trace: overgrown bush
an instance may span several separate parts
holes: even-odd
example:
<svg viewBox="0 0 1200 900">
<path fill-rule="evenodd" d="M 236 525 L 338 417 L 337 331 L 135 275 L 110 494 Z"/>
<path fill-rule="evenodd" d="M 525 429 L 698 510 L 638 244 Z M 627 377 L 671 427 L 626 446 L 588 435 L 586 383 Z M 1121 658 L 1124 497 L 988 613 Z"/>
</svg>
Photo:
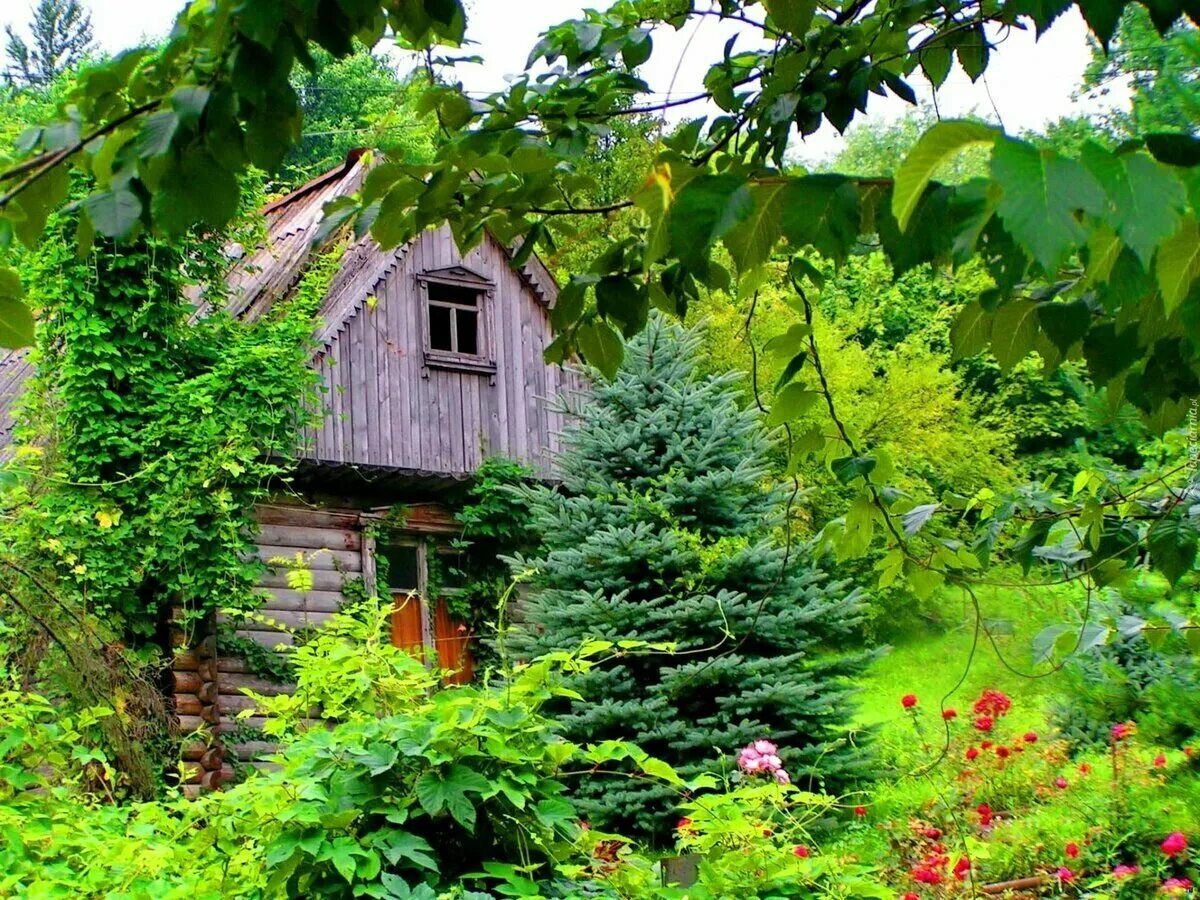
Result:
<svg viewBox="0 0 1200 900">
<path fill-rule="evenodd" d="M 0 745 L 0 894 L 27 893 L 34 896 L 169 898 L 360 896 L 406 898 L 570 897 L 726 897 L 734 887 L 754 884 L 745 850 L 771 851 L 771 897 L 825 897 L 847 878 L 870 889 L 868 870 L 837 860 L 793 853 L 813 815 L 835 802 L 749 772 L 721 786 L 711 777 L 685 783 L 669 766 L 628 744 L 610 741 L 588 749 L 562 740 L 542 708 L 554 697 L 568 694 L 567 679 L 611 659 L 616 647 L 602 642 L 574 653 L 560 652 L 520 667 L 493 684 L 437 689 L 437 675 L 386 641 L 373 640 L 387 612 L 368 603 L 355 616 L 341 615 L 290 656 L 301 684 L 297 701 L 259 698 L 261 708 L 283 720 L 278 768 L 197 800 L 113 804 L 88 773 L 104 761 L 83 737 L 100 710 L 85 721 L 62 720 L 49 703 L 16 692 L 0 695 L 0 708 L 15 725 Z M 567 781 L 582 778 L 653 779 L 692 799 L 688 808 L 697 825 L 680 830 L 683 848 L 702 856 L 699 885 L 689 890 L 662 887 L 659 866 L 626 838 L 587 827 L 565 797 Z M 309 703 L 329 719 L 306 724 Z M 727 813 L 741 809 L 735 829 Z"/>
</svg>

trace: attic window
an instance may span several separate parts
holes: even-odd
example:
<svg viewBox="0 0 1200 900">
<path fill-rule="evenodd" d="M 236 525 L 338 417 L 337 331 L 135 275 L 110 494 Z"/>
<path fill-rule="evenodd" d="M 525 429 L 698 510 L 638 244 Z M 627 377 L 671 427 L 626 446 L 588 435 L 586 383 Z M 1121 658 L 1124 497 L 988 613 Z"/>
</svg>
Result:
<svg viewBox="0 0 1200 900">
<path fill-rule="evenodd" d="M 484 374 L 495 374 L 496 367 L 489 339 L 489 306 L 494 286 L 491 282 L 460 266 L 424 272 L 417 278 L 423 290 L 425 313 L 425 363 L 427 367 L 456 370 Z"/>
<path fill-rule="evenodd" d="M 474 288 L 430 281 L 428 285 L 429 344 L 430 350 L 471 356 L 480 356 L 480 316 L 482 307 L 483 291 Z"/>
</svg>

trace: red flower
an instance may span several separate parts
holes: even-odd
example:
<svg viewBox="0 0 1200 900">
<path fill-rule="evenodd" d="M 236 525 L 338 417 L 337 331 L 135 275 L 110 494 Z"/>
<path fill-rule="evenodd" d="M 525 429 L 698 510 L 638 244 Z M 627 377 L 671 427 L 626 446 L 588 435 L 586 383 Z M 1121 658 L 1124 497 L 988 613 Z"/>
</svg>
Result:
<svg viewBox="0 0 1200 900">
<path fill-rule="evenodd" d="M 1001 745 L 996 748 L 995 752 L 998 758 L 1003 759 L 1007 758 L 1010 754 L 1010 750 L 1007 746 Z"/>
<path fill-rule="evenodd" d="M 1188 758 L 1192 757 L 1194 750 L 1191 746 L 1183 748 L 1183 751 Z"/>
<path fill-rule="evenodd" d="M 1114 867 L 1113 872 L 1114 879 L 1121 880 L 1135 876 L 1140 873 L 1140 867 L 1136 865 L 1121 864 Z"/>
<path fill-rule="evenodd" d="M 936 840 L 942 836 L 942 831 L 935 827 L 929 827 L 924 829 L 922 833 L 927 839 Z"/>
<path fill-rule="evenodd" d="M 1153 760 L 1153 766 L 1157 768 L 1164 768 L 1167 764 L 1167 759 L 1163 753 L 1159 753 Z"/>
<path fill-rule="evenodd" d="M 993 742 L 990 740 L 983 740 L 980 745 L 981 749 L 985 750 L 989 749 L 993 746 Z"/>
<path fill-rule="evenodd" d="M 1067 789 L 1068 785 L 1068 781 L 1064 777 L 1060 776 L 1055 779 L 1054 783 L 1057 788 L 1061 790 Z"/>
<path fill-rule="evenodd" d="M 1035 732 L 1031 731 L 1026 733 L 1023 737 L 1024 742 L 1029 743 L 1036 743 L 1038 740 L 1038 736 Z"/>
<path fill-rule="evenodd" d="M 1130 736 L 1136 732 L 1136 727 L 1132 720 L 1112 725 L 1111 736 L 1113 741 L 1120 741 Z"/>
<path fill-rule="evenodd" d="M 856 817 L 864 817 L 867 815 L 867 811 L 865 807 L 860 805 L 855 807 L 853 811 Z"/>
<path fill-rule="evenodd" d="M 804 845 L 795 845 L 792 851 L 795 856 L 799 858 L 808 858 L 810 854 L 809 848 Z"/>
<path fill-rule="evenodd" d="M 906 709 L 911 709 L 917 705 L 919 699 L 913 694 L 906 694 L 901 699 L 902 706 Z"/>
<path fill-rule="evenodd" d="M 969 860 L 965 857 L 960 857 L 956 863 L 953 870 L 955 878 L 960 881 L 964 880 L 971 867 Z"/>
<path fill-rule="evenodd" d="M 1091 772 L 1092 768 L 1091 764 L 1085 762 L 1085 763 L 1080 764 L 1079 769 L 1080 774 L 1086 776 Z"/>
<path fill-rule="evenodd" d="M 993 817 L 993 813 L 990 807 L 985 803 L 979 805 L 976 810 L 980 817 L 981 822 L 979 823 L 983 826 L 987 826 L 991 824 Z"/>
<path fill-rule="evenodd" d="M 943 720 L 947 721 L 951 721 L 957 717 L 957 711 L 953 708 L 948 708 L 942 711 L 942 716 Z"/>
<path fill-rule="evenodd" d="M 1174 895 L 1175 894 L 1185 894 L 1191 891 L 1193 884 L 1191 880 L 1187 878 L 1178 878 L 1172 877 L 1163 882 L 1161 889 L 1163 893 Z"/>
<path fill-rule="evenodd" d="M 973 707 L 973 711 L 978 715 L 996 718 L 1002 717 L 1011 709 L 1012 703 L 1011 699 L 1002 692 L 992 689 L 985 689 Z"/>
<path fill-rule="evenodd" d="M 927 865 L 922 864 L 916 867 L 912 870 L 912 876 L 916 882 L 937 885 L 942 881 L 942 877 L 940 873 Z"/>
<path fill-rule="evenodd" d="M 1065 853 L 1068 858 L 1075 859 L 1078 857 L 1080 852 L 1078 844 L 1074 842 L 1070 842 L 1065 845 Z"/>
<path fill-rule="evenodd" d="M 979 749 L 973 746 L 968 748 L 965 755 L 968 761 L 974 761 L 978 757 L 979 753 Z"/>
<path fill-rule="evenodd" d="M 1176 831 L 1167 836 L 1162 842 L 1160 846 L 1164 853 L 1169 857 L 1174 857 L 1187 849 L 1188 845 L 1187 839 L 1182 832 Z"/>
<path fill-rule="evenodd" d="M 1070 868 L 1064 866 L 1059 868 L 1055 874 L 1061 884 L 1069 884 L 1073 882 L 1076 877 Z"/>
<path fill-rule="evenodd" d="M 991 732 L 994 726 L 994 720 L 992 716 L 982 715 L 977 717 L 974 723 L 974 727 L 981 732 Z"/>
<path fill-rule="evenodd" d="M 678 821 L 676 825 L 677 830 L 683 830 L 687 828 L 692 824 L 692 820 L 687 817 L 681 817 Z"/>
<path fill-rule="evenodd" d="M 902 900 L 920 900 L 919 895 L 915 892 L 910 891 L 903 894 Z"/>
</svg>

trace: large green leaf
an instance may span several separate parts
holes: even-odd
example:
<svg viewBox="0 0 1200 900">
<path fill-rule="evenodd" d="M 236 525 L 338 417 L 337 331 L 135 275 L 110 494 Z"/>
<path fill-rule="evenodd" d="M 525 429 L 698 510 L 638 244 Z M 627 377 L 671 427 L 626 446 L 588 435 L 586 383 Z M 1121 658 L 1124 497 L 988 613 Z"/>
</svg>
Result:
<svg viewBox="0 0 1200 900">
<path fill-rule="evenodd" d="M 906 231 L 910 220 L 928 184 L 937 168 L 956 152 L 975 144 L 994 144 L 998 135 L 995 129 L 981 123 L 966 121 L 944 121 L 933 126 L 920 138 L 896 172 L 892 197 L 892 211 L 901 231 Z"/>
<path fill-rule="evenodd" d="M 963 306 L 950 331 L 950 336 L 954 359 L 960 359 L 976 355 L 986 349 L 991 341 L 993 314 L 984 308 L 976 301 Z"/>
<path fill-rule="evenodd" d="M 576 333 L 576 342 L 586 361 L 597 368 L 607 378 L 614 377 L 623 357 L 623 346 L 617 333 L 603 320 L 593 320 L 580 325 Z"/>
<path fill-rule="evenodd" d="M 1198 538 L 1196 530 L 1187 520 L 1180 518 L 1171 518 L 1155 522 L 1149 531 L 1147 541 L 1151 564 L 1165 576 L 1174 587 L 1185 573 L 1192 570 L 1196 557 Z"/>
<path fill-rule="evenodd" d="M 997 141 L 993 150 L 991 171 L 1002 192 L 996 209 L 1007 231 L 1047 273 L 1056 270 L 1069 254 L 1085 240 L 1087 233 L 1076 217 L 1080 210 L 1097 216 L 1105 209 L 1105 194 L 1082 164 L 1024 142 L 1005 137 Z"/>
<path fill-rule="evenodd" d="M 18 273 L 13 269 L 0 266 L 0 346 L 12 349 L 23 347 L 32 343 L 34 335 L 34 322 L 30 309 L 22 301 L 23 289 Z"/>
<path fill-rule="evenodd" d="M 1200 274 L 1200 228 L 1194 218 L 1187 218 L 1182 223 L 1178 231 L 1159 247 L 1156 262 L 1156 275 L 1167 314 L 1171 314 L 1187 296 L 1193 283 Z"/>
<path fill-rule="evenodd" d="M 687 266 L 701 269 L 707 260 L 709 249 L 715 241 L 727 233 L 753 212 L 754 204 L 747 182 L 742 178 L 732 175 L 701 175 L 688 182 L 679 193 L 670 209 L 668 225 L 671 249 Z"/>
<path fill-rule="evenodd" d="M 1034 349 L 1038 333 L 1038 304 L 1018 298 L 1000 307 L 995 314 L 992 327 L 991 340 L 991 350 L 1004 371 L 1009 371 L 1029 353 Z"/>
<path fill-rule="evenodd" d="M 482 794 L 488 790 L 489 782 L 483 776 L 461 764 L 454 764 L 444 771 L 430 770 L 417 779 L 414 788 L 419 803 L 429 815 L 436 815 L 444 809 L 460 824 L 469 831 L 473 831 L 476 815 L 474 803 L 467 797 L 468 793 Z"/>
<path fill-rule="evenodd" d="M 809 245 L 828 258 L 837 261 L 844 260 L 857 240 L 861 215 L 859 194 L 854 184 L 842 176 L 816 175 L 793 180 L 788 184 L 782 199 L 782 231 L 796 249 Z"/>
<path fill-rule="evenodd" d="M 1168 170 L 1143 153 L 1116 155 L 1090 141 L 1085 144 L 1081 154 L 1081 161 L 1103 189 L 1109 201 L 1104 216 L 1124 242 L 1134 251 L 1145 266 L 1149 267 L 1156 246 L 1177 230 L 1180 212 L 1187 205 L 1184 185 Z"/>
<path fill-rule="evenodd" d="M 119 189 L 90 195 L 84 204 L 88 216 L 97 233 L 109 237 L 119 238 L 127 236 L 140 217 L 142 208 L 141 203 L 137 196 L 127 189 Z"/>
<path fill-rule="evenodd" d="M 743 273 L 765 263 L 769 258 L 780 236 L 782 217 L 782 203 L 785 191 L 785 183 L 759 184 L 751 186 L 750 191 L 754 206 L 752 213 L 724 236 L 723 240 L 739 272 Z"/>
</svg>

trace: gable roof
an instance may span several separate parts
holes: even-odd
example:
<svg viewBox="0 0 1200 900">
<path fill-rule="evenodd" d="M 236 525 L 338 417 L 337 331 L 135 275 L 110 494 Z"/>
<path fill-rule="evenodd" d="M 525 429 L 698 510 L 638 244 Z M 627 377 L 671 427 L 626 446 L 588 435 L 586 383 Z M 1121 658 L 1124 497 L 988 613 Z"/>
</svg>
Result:
<svg viewBox="0 0 1200 900">
<path fill-rule="evenodd" d="M 250 323 L 268 313 L 276 301 L 289 295 L 305 274 L 313 255 L 325 203 L 359 192 L 370 165 L 370 156 L 360 149 L 351 151 L 344 163 L 264 206 L 261 211 L 266 221 L 266 236 L 263 244 L 250 250 L 231 244 L 225 252 L 236 261 L 225 281 L 228 289 L 227 313 Z M 317 313 L 321 323 L 315 336 L 320 346 L 327 346 L 346 322 L 357 314 L 380 281 L 401 262 L 410 244 L 384 252 L 368 233 L 348 246 Z M 34 374 L 28 348 L 0 352 L 0 460 L 9 458 L 15 421 L 15 410 L 26 380 Z M 526 286 L 545 306 L 552 307 L 558 295 L 557 281 L 541 261 L 533 254 L 517 272 Z M 211 310 L 200 287 L 191 292 L 199 318 Z M 495 242 L 511 260 L 511 248 Z"/>
</svg>

